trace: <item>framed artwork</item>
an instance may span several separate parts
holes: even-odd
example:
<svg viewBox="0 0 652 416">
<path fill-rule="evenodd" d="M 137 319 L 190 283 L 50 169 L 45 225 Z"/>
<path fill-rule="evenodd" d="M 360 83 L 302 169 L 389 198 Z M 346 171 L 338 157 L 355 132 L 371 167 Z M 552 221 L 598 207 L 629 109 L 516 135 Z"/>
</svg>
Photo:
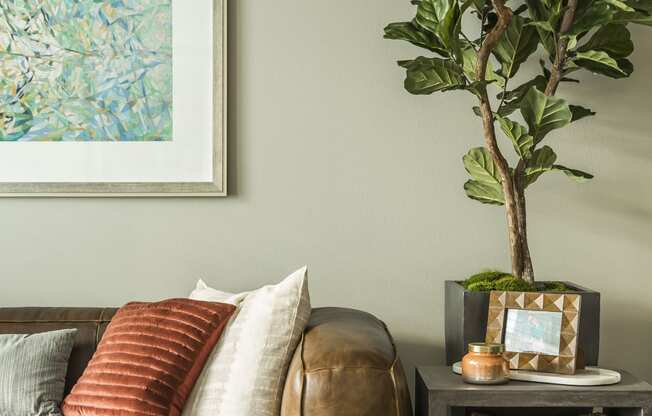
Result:
<svg viewBox="0 0 652 416">
<path fill-rule="evenodd" d="M 226 26 L 226 0 L 122 0 L 118 1 L 76 0 L 1 0 L 0 5 L 0 196 L 226 196 Z"/>
<path fill-rule="evenodd" d="M 574 375 L 577 365 L 578 333 L 581 303 L 581 296 L 576 294 L 544 293 L 514 292 L 504 292 L 492 291 L 490 295 L 486 343 L 505 343 L 505 356 L 508 360 L 511 369 L 527 370 Z"/>
</svg>

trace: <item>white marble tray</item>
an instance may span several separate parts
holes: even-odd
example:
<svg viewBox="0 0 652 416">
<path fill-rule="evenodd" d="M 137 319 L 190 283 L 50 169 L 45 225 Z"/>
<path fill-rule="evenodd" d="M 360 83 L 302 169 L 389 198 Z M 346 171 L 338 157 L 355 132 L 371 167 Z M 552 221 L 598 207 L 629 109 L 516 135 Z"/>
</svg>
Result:
<svg viewBox="0 0 652 416">
<path fill-rule="evenodd" d="M 512 380 L 575 386 L 593 386 L 617 384 L 621 381 L 621 375 L 616 371 L 592 367 L 588 367 L 584 370 L 578 370 L 575 375 L 567 375 L 529 371 L 517 370 L 511 370 L 509 377 Z M 462 374 L 461 367 L 461 362 L 456 362 L 452 368 L 454 373 L 458 374 Z"/>
</svg>

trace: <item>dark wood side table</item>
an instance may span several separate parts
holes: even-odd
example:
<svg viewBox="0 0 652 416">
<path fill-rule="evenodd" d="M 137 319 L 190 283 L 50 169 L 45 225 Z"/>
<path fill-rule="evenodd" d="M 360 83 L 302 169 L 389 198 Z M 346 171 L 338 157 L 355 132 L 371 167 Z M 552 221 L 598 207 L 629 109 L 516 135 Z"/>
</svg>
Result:
<svg viewBox="0 0 652 416">
<path fill-rule="evenodd" d="M 652 416 L 652 386 L 621 370 L 622 380 L 620 384 L 608 386 L 584 387 L 577 387 L 513 381 L 506 385 L 492 386 L 476 386 L 464 383 L 459 375 L 454 374 L 450 367 L 442 366 L 418 367 L 416 373 L 416 383 L 415 400 L 416 416 L 451 416 L 464 415 L 466 408 L 603 408 L 605 414 L 623 416 Z"/>
</svg>

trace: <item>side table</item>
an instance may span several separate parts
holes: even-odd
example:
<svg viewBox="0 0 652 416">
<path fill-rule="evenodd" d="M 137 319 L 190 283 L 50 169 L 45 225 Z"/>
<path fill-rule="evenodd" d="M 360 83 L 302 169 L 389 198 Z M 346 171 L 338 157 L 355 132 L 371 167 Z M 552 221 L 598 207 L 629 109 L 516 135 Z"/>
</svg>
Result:
<svg viewBox="0 0 652 416">
<path fill-rule="evenodd" d="M 477 386 L 464 383 L 459 375 L 454 374 L 449 366 L 429 366 L 427 367 L 418 367 L 416 373 L 415 400 L 416 416 L 451 416 L 464 415 L 466 408 L 603 408 L 606 415 L 627 416 L 652 416 L 652 386 L 630 374 L 619 370 L 622 376 L 621 383 L 609 386 L 581 387 L 511 381 L 508 385 L 488 386 Z"/>
</svg>

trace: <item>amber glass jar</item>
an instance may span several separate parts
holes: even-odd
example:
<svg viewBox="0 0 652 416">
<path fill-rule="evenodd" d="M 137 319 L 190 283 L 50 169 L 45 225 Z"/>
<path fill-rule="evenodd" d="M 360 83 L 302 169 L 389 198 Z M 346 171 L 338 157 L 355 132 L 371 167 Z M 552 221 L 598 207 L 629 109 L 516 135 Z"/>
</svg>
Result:
<svg viewBox="0 0 652 416">
<path fill-rule="evenodd" d="M 462 359 L 462 377 L 465 382 L 473 384 L 503 384 L 508 382 L 509 368 L 508 361 L 503 357 L 504 349 L 504 345 L 500 344 L 472 343 L 468 347 L 469 353 Z"/>
</svg>

